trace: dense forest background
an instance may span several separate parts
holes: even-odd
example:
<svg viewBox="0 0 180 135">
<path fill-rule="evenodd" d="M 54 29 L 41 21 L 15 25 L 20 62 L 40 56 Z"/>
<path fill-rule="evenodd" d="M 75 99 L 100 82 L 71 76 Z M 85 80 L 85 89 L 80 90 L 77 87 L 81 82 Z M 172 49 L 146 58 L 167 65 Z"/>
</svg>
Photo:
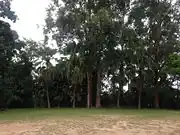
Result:
<svg viewBox="0 0 180 135">
<path fill-rule="evenodd" d="M 34 108 L 69 107 L 94 107 L 98 108 L 103 107 L 117 107 L 152 108 L 163 108 L 180 109 L 180 89 L 179 85 L 180 73 L 180 57 L 179 53 L 180 45 L 180 0 L 166 0 L 62 0 L 61 2 L 57 0 L 51 0 L 51 3 L 47 9 L 46 24 L 44 27 L 44 42 L 38 42 L 28 39 L 20 40 L 17 32 L 11 29 L 10 24 L 4 20 L 9 19 L 15 23 L 18 15 L 11 11 L 11 0 L 2 0 L 0 3 L 0 95 L 0 108 Z"/>
</svg>

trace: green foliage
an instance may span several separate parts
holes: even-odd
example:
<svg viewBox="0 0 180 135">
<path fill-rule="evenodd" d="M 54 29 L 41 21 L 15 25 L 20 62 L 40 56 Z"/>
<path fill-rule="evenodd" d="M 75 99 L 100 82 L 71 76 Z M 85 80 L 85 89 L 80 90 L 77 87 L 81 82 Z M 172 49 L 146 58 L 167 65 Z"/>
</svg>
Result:
<svg viewBox="0 0 180 135">
<path fill-rule="evenodd" d="M 180 66 L 179 47 L 180 27 L 180 14 L 179 10 L 180 4 L 178 0 L 174 2 L 165 0 L 158 1 L 156 0 L 149 0 L 145 1 L 139 0 L 74 0 L 64 0 L 62 6 L 58 0 L 52 0 L 50 5 L 47 10 L 47 16 L 45 20 L 44 34 L 45 38 L 44 42 L 37 42 L 26 39 L 23 41 L 18 40 L 18 35 L 15 31 L 11 30 L 10 25 L 4 21 L 0 21 L 0 101 L 0 105 L 5 104 L 14 107 L 21 103 L 20 107 L 34 106 L 35 107 L 51 107 L 70 106 L 73 98 L 73 104 L 79 106 L 85 106 L 87 99 L 90 106 L 95 104 L 95 100 L 100 105 L 100 100 L 103 106 L 113 106 L 116 104 L 118 108 L 120 105 L 129 106 L 148 107 L 179 108 L 178 103 L 180 98 L 178 90 L 172 88 L 175 81 L 179 82 Z M 0 1 L 0 16 L 3 18 L 8 18 L 15 21 L 16 17 L 15 13 L 11 11 L 10 4 L 10 0 Z M 103 91 L 105 84 L 104 80 L 108 80 L 110 87 Z M 57 60 L 53 57 L 58 53 L 64 55 Z M 51 42 L 57 44 L 57 50 L 50 47 Z M 127 92 L 123 89 L 125 85 L 129 85 Z M 56 65 L 52 64 L 52 60 L 56 61 Z"/>
<path fill-rule="evenodd" d="M 180 74 L 180 58 L 179 54 L 171 54 L 169 57 L 168 61 L 168 65 L 166 69 L 165 69 L 167 72 L 168 73 L 175 76 L 177 75 L 178 77 Z"/>
<path fill-rule="evenodd" d="M 5 18 L 7 18 L 15 22 L 17 18 L 17 16 L 16 16 L 14 11 L 11 10 L 11 0 L 1 0 L 0 3 L 0 17 Z"/>
<path fill-rule="evenodd" d="M 86 74 L 82 71 L 84 70 L 83 60 L 77 56 L 76 55 L 72 55 L 74 56 L 70 57 L 69 61 L 67 61 L 67 76 L 71 81 L 72 79 L 72 83 L 75 84 L 81 84 L 83 80 L 85 75 L 83 74 Z"/>
<path fill-rule="evenodd" d="M 1 83 L 0 88 L 1 98 L 1 102 L 5 102 L 2 104 L 7 104 L 5 103 L 9 101 L 9 96 L 10 98 L 11 92 L 9 90 L 7 83 L 9 78 L 7 77 L 10 64 L 11 61 L 13 56 L 14 56 L 15 42 L 13 36 L 12 31 L 9 24 L 3 21 L 0 21 L 0 53 L 0 63 L 1 61 L 0 70 L 0 81 Z"/>
</svg>

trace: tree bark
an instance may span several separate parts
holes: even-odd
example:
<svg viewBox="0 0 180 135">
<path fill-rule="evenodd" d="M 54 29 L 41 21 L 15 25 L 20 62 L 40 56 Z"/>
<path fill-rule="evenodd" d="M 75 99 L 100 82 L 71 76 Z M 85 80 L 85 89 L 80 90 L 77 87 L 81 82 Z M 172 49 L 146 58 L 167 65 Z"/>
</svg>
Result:
<svg viewBox="0 0 180 135">
<path fill-rule="evenodd" d="M 142 73 L 142 69 L 140 66 L 139 74 L 138 87 L 138 109 L 141 109 L 141 100 L 143 88 L 144 78 Z"/>
<path fill-rule="evenodd" d="M 76 83 L 73 90 L 73 108 L 77 107 L 76 106 Z"/>
<path fill-rule="evenodd" d="M 33 100 L 34 108 L 37 108 L 36 97 L 35 92 L 32 97 L 33 97 Z"/>
<path fill-rule="evenodd" d="M 117 92 L 117 108 L 120 108 L 120 88 Z"/>
<path fill-rule="evenodd" d="M 155 90 L 154 101 L 155 107 L 157 110 L 160 106 L 159 105 L 159 93 L 157 88 L 156 86 Z"/>
<path fill-rule="evenodd" d="M 138 109 L 141 109 L 141 100 L 142 90 L 140 88 L 138 91 Z"/>
<path fill-rule="evenodd" d="M 88 83 L 87 90 L 87 108 L 90 108 L 92 105 L 92 98 L 91 100 L 92 96 L 92 75 L 89 73 L 87 73 L 87 85 Z"/>
<path fill-rule="evenodd" d="M 155 75 L 154 84 L 154 104 L 156 109 L 160 107 L 159 104 L 159 94 L 158 87 L 159 89 L 158 76 L 158 71 L 155 71 Z"/>
<path fill-rule="evenodd" d="M 101 80 L 100 75 L 100 71 L 98 71 L 97 74 L 97 87 L 96 100 L 96 108 L 100 108 L 101 106 L 100 99 L 100 95 L 101 83 L 100 85 Z"/>
<path fill-rule="evenodd" d="M 120 74 L 122 77 L 120 81 L 119 82 L 119 88 L 117 94 L 117 108 L 120 108 L 120 99 L 121 95 L 123 92 L 123 88 L 125 77 L 124 70 L 124 66 L 123 62 L 121 62 L 119 70 L 120 70 Z M 123 46 L 122 49 L 123 50 L 124 50 Z M 124 19 L 123 20 L 124 22 Z M 122 35 L 121 34 L 121 36 L 122 36 Z"/>
<path fill-rule="evenodd" d="M 140 76 L 140 80 L 139 85 L 140 85 L 138 89 L 138 109 L 141 109 L 141 100 L 143 87 L 143 81 L 142 76 Z M 140 75 L 141 75 L 141 74 L 140 73 Z"/>
<path fill-rule="evenodd" d="M 49 96 L 49 92 L 48 87 L 47 85 L 46 92 L 47 102 L 48 108 L 51 108 L 50 100 Z"/>
</svg>

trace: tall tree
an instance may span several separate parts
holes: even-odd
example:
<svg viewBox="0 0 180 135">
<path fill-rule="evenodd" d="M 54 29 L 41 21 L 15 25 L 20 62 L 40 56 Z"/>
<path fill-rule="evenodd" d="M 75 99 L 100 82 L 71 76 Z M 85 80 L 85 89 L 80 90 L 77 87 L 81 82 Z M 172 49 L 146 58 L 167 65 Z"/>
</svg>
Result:
<svg viewBox="0 0 180 135">
<path fill-rule="evenodd" d="M 46 93 L 47 105 L 49 109 L 51 107 L 50 103 L 49 88 L 49 83 L 51 80 L 53 76 L 53 70 L 52 66 L 51 61 L 52 60 L 54 55 L 56 54 L 57 50 L 49 47 L 44 43 L 39 42 L 38 44 L 37 42 L 30 40 L 25 40 L 27 45 L 25 46 L 24 50 L 27 54 L 34 66 L 33 69 L 33 73 L 34 77 L 39 76 L 43 79 L 45 87 Z"/>
<path fill-rule="evenodd" d="M 15 44 L 14 38 L 13 36 L 11 28 L 10 30 L 10 25 L 8 23 L 1 21 L 0 22 L 0 38 L 1 36 L 0 41 L 0 63 L 1 61 L 0 70 L 0 75 L 1 83 L 2 83 L 0 87 L 1 87 L 0 90 L 2 92 L 1 97 L 2 95 L 1 100 L 4 100 L 1 102 L 5 102 L 3 101 L 7 99 L 6 98 L 4 94 L 6 91 L 6 94 L 8 90 L 5 90 L 9 87 L 7 86 L 5 81 L 7 76 L 8 70 L 8 68 L 14 54 Z"/>
<path fill-rule="evenodd" d="M 160 107 L 159 106 L 159 96 L 158 96 L 162 81 L 161 74 L 163 68 L 167 62 L 167 57 L 168 59 L 169 54 L 174 52 L 174 50 L 178 44 L 179 28 L 178 21 L 179 23 L 179 13 L 178 9 L 179 5 L 179 3 L 177 0 L 174 4 L 172 1 L 168 1 L 164 0 L 160 1 L 152 0 L 154 1 L 142 1 L 136 0 L 133 4 L 130 16 L 130 17 L 135 19 L 132 21 L 134 29 L 137 30 L 137 37 L 142 39 L 146 42 L 145 45 L 146 54 L 148 57 L 148 65 L 149 70 L 151 70 L 153 75 L 152 78 L 154 94 L 154 103 L 156 108 Z M 140 27 L 144 29 L 139 29 Z"/>
</svg>

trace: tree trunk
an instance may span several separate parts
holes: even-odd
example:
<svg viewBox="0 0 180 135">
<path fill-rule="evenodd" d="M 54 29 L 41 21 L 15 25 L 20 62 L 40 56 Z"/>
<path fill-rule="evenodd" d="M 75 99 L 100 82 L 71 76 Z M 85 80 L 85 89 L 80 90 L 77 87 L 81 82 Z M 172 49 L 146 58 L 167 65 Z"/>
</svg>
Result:
<svg viewBox="0 0 180 135">
<path fill-rule="evenodd" d="M 75 108 L 76 102 L 76 83 L 73 90 L 73 108 Z"/>
<path fill-rule="evenodd" d="M 159 96 L 158 89 L 155 89 L 155 98 L 154 96 L 155 108 L 158 109 L 159 107 Z"/>
<path fill-rule="evenodd" d="M 117 92 L 117 108 L 120 108 L 120 88 Z"/>
<path fill-rule="evenodd" d="M 139 73 L 139 77 L 137 91 L 138 89 L 138 109 L 141 109 L 141 100 L 143 88 L 144 81 L 144 77 L 142 73 L 143 69 L 140 65 Z"/>
<path fill-rule="evenodd" d="M 48 85 L 46 91 L 47 102 L 48 108 L 51 108 L 50 100 L 49 95 Z"/>
<path fill-rule="evenodd" d="M 87 90 L 87 108 L 90 108 L 92 105 L 92 98 L 91 100 L 92 96 L 91 98 L 92 92 L 92 76 L 89 74 L 91 73 L 87 73 L 87 85 L 88 83 Z"/>
<path fill-rule="evenodd" d="M 159 74 L 158 76 L 158 71 L 155 71 L 155 75 L 154 84 L 154 104 L 156 109 L 159 108 L 159 92 L 158 90 L 159 88 L 158 78 Z"/>
<path fill-rule="evenodd" d="M 142 90 L 140 88 L 138 91 L 138 109 L 141 109 L 141 100 Z"/>
<path fill-rule="evenodd" d="M 119 87 L 117 95 L 117 108 L 120 108 L 120 99 L 121 95 L 123 92 L 123 87 L 125 78 L 124 65 L 122 61 L 120 64 L 120 69 L 119 67 L 120 74 L 122 77 L 120 81 L 119 82 Z M 123 46 L 122 49 L 123 50 L 124 50 Z M 121 35 L 122 37 L 122 32 Z M 124 23 L 124 20 L 123 21 Z"/>
<path fill-rule="evenodd" d="M 3 97 L 0 97 L 1 98 L 0 105 L 1 103 L 0 108 L 1 110 L 3 108 L 4 109 L 7 104 L 7 102 L 5 102 L 6 97 L 5 96 L 4 91 L 5 93 L 5 70 L 4 72 L 5 68 L 3 68 L 2 71 L 2 88 L 0 92 L 2 92 L 1 96 Z"/>
<path fill-rule="evenodd" d="M 36 96 L 37 95 L 33 94 L 33 100 L 34 108 L 37 108 Z"/>
<path fill-rule="evenodd" d="M 100 93 L 101 85 L 100 82 L 101 82 L 100 78 L 101 80 L 100 75 L 100 71 L 98 71 L 97 74 L 97 87 L 96 100 L 96 108 L 100 108 L 101 107 L 100 98 Z"/>
</svg>

